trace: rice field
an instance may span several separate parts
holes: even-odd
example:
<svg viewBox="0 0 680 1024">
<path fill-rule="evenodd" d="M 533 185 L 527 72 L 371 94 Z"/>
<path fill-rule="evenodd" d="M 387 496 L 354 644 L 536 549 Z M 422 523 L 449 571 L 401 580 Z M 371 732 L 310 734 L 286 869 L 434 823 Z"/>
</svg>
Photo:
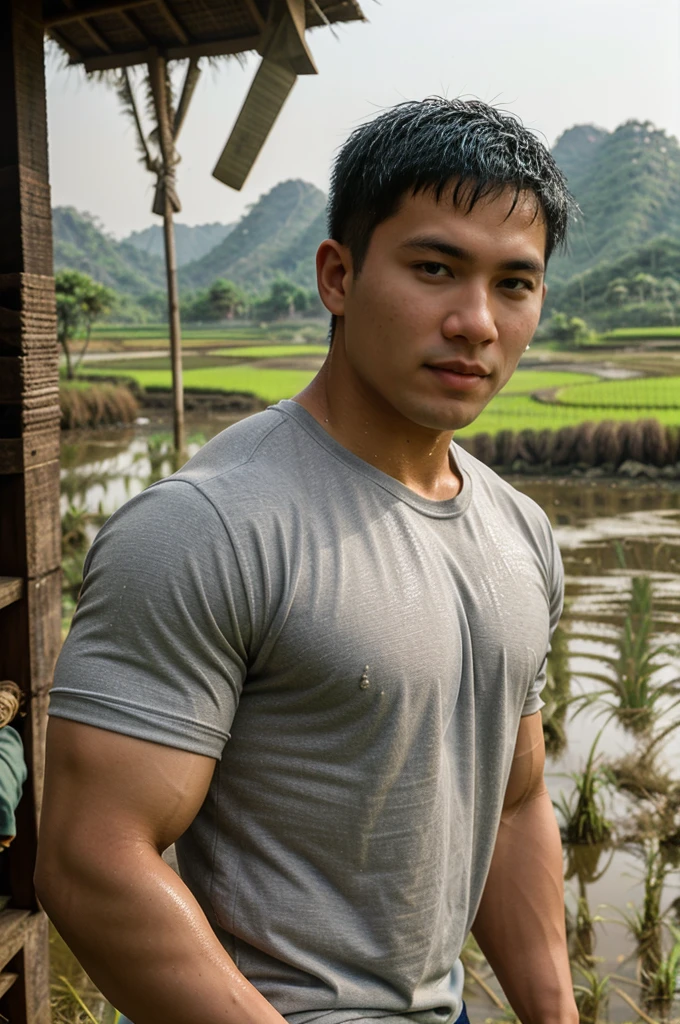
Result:
<svg viewBox="0 0 680 1024">
<path fill-rule="evenodd" d="M 210 354 L 214 356 L 269 358 L 281 358 L 297 356 L 318 355 L 326 355 L 328 351 L 328 345 L 298 344 L 281 344 L 277 345 L 237 346 L 215 350 Z"/>
<path fill-rule="evenodd" d="M 275 402 L 284 398 L 290 398 L 306 387 L 316 371 L 256 368 L 250 366 L 220 367 L 185 370 L 183 377 L 184 388 L 188 390 L 236 392 L 253 394 L 268 402 Z M 145 389 L 168 389 L 172 386 L 170 369 L 140 369 L 128 364 L 124 369 L 117 367 L 115 373 L 125 378 L 132 379 Z M 97 369 L 88 371 L 92 375 L 112 377 L 112 369 Z"/>
<path fill-rule="evenodd" d="M 675 409 L 680 411 L 680 377 L 650 377 L 646 378 L 614 381 L 604 381 L 560 388 L 556 396 L 558 402 L 563 405 L 582 406 L 594 406 L 646 410 Z"/>
</svg>

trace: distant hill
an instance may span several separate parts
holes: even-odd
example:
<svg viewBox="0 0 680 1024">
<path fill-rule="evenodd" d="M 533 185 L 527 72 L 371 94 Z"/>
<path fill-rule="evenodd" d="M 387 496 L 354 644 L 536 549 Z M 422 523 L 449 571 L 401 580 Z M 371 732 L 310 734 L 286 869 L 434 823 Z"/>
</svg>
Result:
<svg viewBox="0 0 680 1024">
<path fill-rule="evenodd" d="M 175 240 L 178 266 L 182 266 L 202 257 L 220 243 L 234 228 L 234 224 L 213 223 L 191 226 L 175 221 Z M 164 258 L 163 230 L 161 224 L 155 224 L 143 230 L 132 232 L 123 242 L 143 252 Z"/>
<path fill-rule="evenodd" d="M 566 280 L 604 261 L 610 262 L 661 235 L 680 238 L 680 147 L 677 140 L 647 122 L 628 121 L 611 133 L 589 125 L 576 126 L 563 134 L 554 147 L 553 154 L 567 176 L 571 190 L 583 213 L 571 230 L 568 253 L 556 255 L 551 261 L 549 276 L 551 280 Z"/>
<path fill-rule="evenodd" d="M 556 281 L 549 287 L 545 305 L 546 314 L 556 310 L 583 317 L 592 327 L 643 326 L 674 325 L 680 321 L 680 239 L 659 236 L 631 250 L 613 261 L 603 261 L 564 282 Z"/>
<path fill-rule="evenodd" d="M 314 282 L 314 267 L 315 239 L 325 238 L 325 228 L 321 228 L 326 202 L 325 194 L 314 186 L 300 180 L 289 180 L 279 184 L 258 200 L 224 240 L 203 257 L 181 268 L 180 281 L 183 288 L 207 287 L 217 277 L 230 279 L 253 291 L 260 291 L 278 274 L 294 276 L 297 283 L 311 286 Z"/>
<path fill-rule="evenodd" d="M 54 262 L 55 270 L 70 268 L 90 274 L 94 279 L 118 291 L 135 297 L 164 287 L 165 276 L 164 261 L 159 257 L 144 253 L 127 242 L 118 242 L 106 233 L 97 220 L 89 214 L 79 212 L 71 207 L 56 207 L 52 212 L 54 243 Z"/>
</svg>

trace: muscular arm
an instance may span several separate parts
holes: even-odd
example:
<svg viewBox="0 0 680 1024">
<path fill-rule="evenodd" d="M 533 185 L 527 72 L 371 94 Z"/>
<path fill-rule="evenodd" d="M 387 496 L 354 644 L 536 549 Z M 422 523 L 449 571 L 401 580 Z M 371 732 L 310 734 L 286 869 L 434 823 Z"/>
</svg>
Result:
<svg viewBox="0 0 680 1024">
<path fill-rule="evenodd" d="M 566 942 L 561 841 L 550 798 L 543 777 L 545 753 L 540 712 L 522 718 L 491 867 L 473 929 L 473 933 L 497 977 L 510 1003 L 523 1024 L 574 1024 L 579 1020 L 574 1000 Z"/>
<path fill-rule="evenodd" d="M 137 1024 L 283 1024 L 283 1018 L 239 972 L 217 939 L 197 902 L 178 876 L 161 858 L 161 852 L 188 828 L 205 798 L 215 765 L 213 759 L 54 717 L 48 728 L 46 783 L 36 877 L 37 892 L 45 909 L 94 982 L 113 1004 Z"/>
</svg>

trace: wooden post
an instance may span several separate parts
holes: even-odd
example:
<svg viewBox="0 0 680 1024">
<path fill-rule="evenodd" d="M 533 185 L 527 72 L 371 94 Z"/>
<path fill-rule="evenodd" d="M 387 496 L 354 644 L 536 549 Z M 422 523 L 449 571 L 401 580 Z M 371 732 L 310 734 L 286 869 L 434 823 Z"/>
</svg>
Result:
<svg viewBox="0 0 680 1024">
<path fill-rule="evenodd" d="M 166 192 L 164 201 L 165 207 L 163 218 L 164 242 L 166 265 L 172 377 L 173 401 L 173 427 L 175 452 L 179 457 L 184 450 L 184 403 L 183 388 L 181 331 L 177 276 L 176 254 L 172 205 Z"/>
<path fill-rule="evenodd" d="M 178 462 L 184 450 L 184 406 L 182 368 L 181 332 L 173 215 L 173 203 L 179 208 L 174 186 L 176 159 L 172 128 L 173 118 L 166 81 L 167 67 L 166 59 L 153 50 L 148 67 L 154 102 L 163 168 L 163 178 L 158 193 L 162 206 L 161 213 L 163 217 L 164 241 L 166 268 L 172 375 L 173 404 L 174 447 Z"/>
<path fill-rule="evenodd" d="M 0 9 L 0 678 L 14 680 L 23 692 L 26 716 L 14 721 L 22 736 L 29 774 L 17 815 L 17 836 L 8 852 L 0 855 L 9 870 L 11 905 L 0 914 L 0 1013 L 14 1024 L 50 1024 L 47 929 L 45 916 L 38 908 L 32 881 L 44 764 L 44 739 L 48 693 L 60 639 L 61 593 L 60 566 L 58 353 L 54 296 L 50 197 L 48 177 L 42 10 L 41 0 L 3 0 Z"/>
</svg>

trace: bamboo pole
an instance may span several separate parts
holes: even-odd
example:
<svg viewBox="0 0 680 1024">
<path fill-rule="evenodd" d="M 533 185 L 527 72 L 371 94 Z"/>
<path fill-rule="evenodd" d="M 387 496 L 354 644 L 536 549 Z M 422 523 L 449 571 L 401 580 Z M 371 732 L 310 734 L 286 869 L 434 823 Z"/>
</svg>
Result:
<svg viewBox="0 0 680 1024">
<path fill-rule="evenodd" d="M 173 119 L 166 80 L 166 60 L 155 51 L 150 56 L 148 65 L 158 129 L 158 136 L 163 168 L 160 192 L 162 211 L 163 222 L 166 269 L 172 376 L 173 410 L 173 432 L 175 453 L 178 463 L 184 451 L 184 404 L 182 370 L 181 332 L 173 212 L 173 202 L 177 202 L 174 189 L 175 150 L 172 129 Z"/>
<path fill-rule="evenodd" d="M 173 432 L 175 453 L 179 456 L 184 452 L 184 406 L 182 364 L 181 329 L 177 277 L 177 270 L 173 212 L 170 199 L 166 191 L 164 200 L 165 204 L 163 223 L 166 266 L 172 378 L 173 406 Z"/>
</svg>

